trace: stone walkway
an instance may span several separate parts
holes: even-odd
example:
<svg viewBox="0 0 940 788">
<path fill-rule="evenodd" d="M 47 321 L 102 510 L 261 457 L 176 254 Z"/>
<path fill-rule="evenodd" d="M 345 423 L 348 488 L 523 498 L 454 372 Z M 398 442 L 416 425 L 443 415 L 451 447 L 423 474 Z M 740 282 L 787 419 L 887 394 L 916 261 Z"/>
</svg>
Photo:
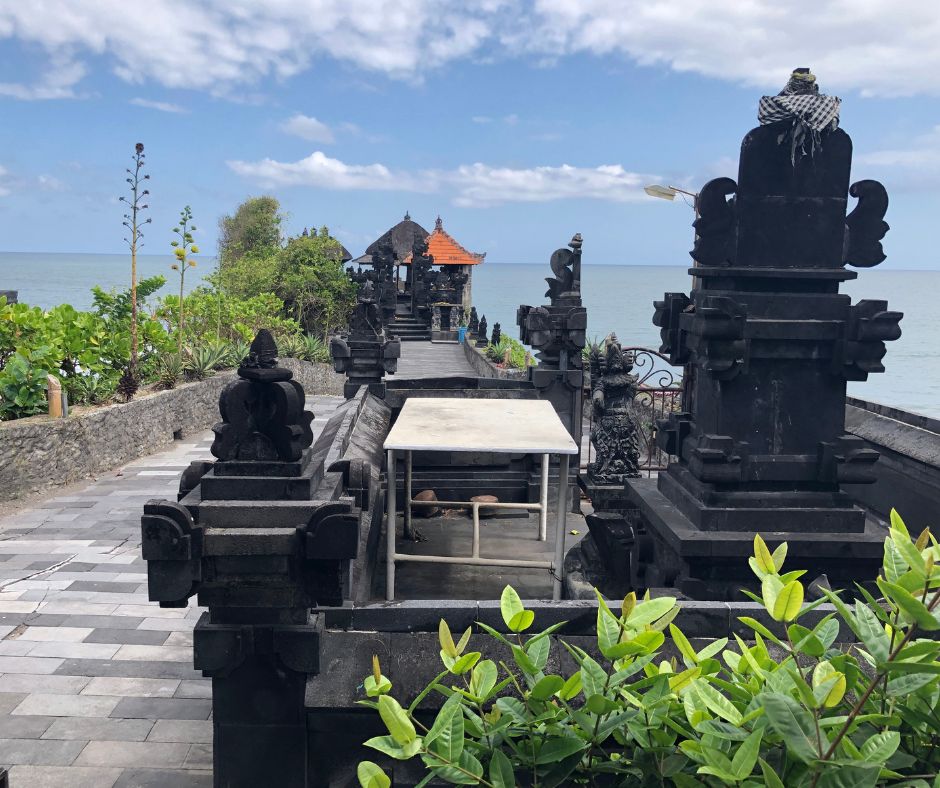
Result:
<svg viewBox="0 0 940 788">
<path fill-rule="evenodd" d="M 476 377 L 476 373 L 467 360 L 462 346 L 458 344 L 421 342 L 401 342 L 402 354 L 399 360 L 397 372 L 393 375 L 388 376 L 386 380 L 412 379 L 434 377 L 467 376 Z"/>
<path fill-rule="evenodd" d="M 202 610 L 192 601 L 187 609 L 163 609 L 147 600 L 146 566 L 140 555 L 140 518 L 145 501 L 156 496 L 175 500 L 179 474 L 192 460 L 210 458 L 211 431 L 180 441 L 171 450 L 147 456 L 105 476 L 77 492 L 49 498 L 0 519 L 0 766 L 11 767 L 11 788 L 176 788 L 211 786 L 212 740 L 210 682 L 192 668 L 192 629 Z M 315 413 L 314 433 L 319 431 L 343 398 L 311 397 L 306 405 Z"/>
</svg>

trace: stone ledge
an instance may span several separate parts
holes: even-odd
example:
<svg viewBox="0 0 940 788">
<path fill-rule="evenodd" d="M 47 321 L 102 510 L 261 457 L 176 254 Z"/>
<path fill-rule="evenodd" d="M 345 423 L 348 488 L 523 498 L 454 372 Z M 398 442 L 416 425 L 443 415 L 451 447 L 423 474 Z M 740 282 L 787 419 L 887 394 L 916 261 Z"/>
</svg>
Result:
<svg viewBox="0 0 940 788">
<path fill-rule="evenodd" d="M 470 365 L 479 376 L 487 378 L 496 378 L 508 380 L 523 380 L 527 377 L 526 370 L 501 368 L 492 363 L 485 355 L 482 350 L 476 347 L 475 340 L 471 340 L 468 336 L 463 344 L 464 353 Z"/>
<path fill-rule="evenodd" d="M 115 468 L 170 445 L 176 439 L 206 430 L 219 419 L 218 401 L 221 388 L 235 377 L 233 372 L 223 372 L 202 381 L 182 385 L 172 390 L 149 393 L 131 401 L 92 409 L 77 409 L 66 419 L 42 417 L 0 422 L 0 501 L 7 501 L 50 488 L 65 485 Z M 328 365 L 285 359 L 282 364 L 292 371 L 308 395 L 342 394 L 342 380 Z"/>
</svg>

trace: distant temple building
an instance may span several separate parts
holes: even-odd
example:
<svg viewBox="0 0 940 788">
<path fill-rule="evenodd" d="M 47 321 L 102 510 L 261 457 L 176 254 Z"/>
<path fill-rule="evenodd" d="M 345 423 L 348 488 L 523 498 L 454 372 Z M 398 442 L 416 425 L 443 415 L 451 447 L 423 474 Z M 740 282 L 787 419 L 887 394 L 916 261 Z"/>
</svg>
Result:
<svg viewBox="0 0 940 788">
<path fill-rule="evenodd" d="M 399 281 L 406 280 L 399 288 L 406 292 L 409 276 L 401 277 L 400 266 L 410 266 L 413 248 L 416 241 L 424 240 L 428 246 L 428 252 L 433 258 L 433 266 L 460 266 L 459 271 L 467 275 L 467 281 L 463 288 L 462 303 L 468 311 L 472 302 L 472 267 L 484 263 L 485 253 L 470 252 L 445 231 L 440 217 L 436 218 L 434 230 L 430 233 L 412 219 L 407 211 L 402 221 L 392 227 L 368 246 L 363 255 L 352 260 L 352 265 L 371 265 L 373 252 L 382 244 L 390 243 L 396 259 L 396 266 L 399 270 Z"/>
</svg>

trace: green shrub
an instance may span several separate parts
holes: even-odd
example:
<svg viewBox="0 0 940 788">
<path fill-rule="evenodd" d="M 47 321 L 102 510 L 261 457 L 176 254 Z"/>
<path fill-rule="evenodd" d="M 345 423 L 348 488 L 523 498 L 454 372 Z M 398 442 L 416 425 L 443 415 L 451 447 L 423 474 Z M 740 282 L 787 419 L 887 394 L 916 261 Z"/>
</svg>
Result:
<svg viewBox="0 0 940 788">
<path fill-rule="evenodd" d="M 84 405 L 99 405 L 108 403 L 116 393 L 118 386 L 118 379 L 116 375 L 97 374 L 76 376 L 67 380 L 65 385 L 70 403 Z"/>
<path fill-rule="evenodd" d="M 207 346 L 185 349 L 183 353 L 183 369 L 192 380 L 202 380 L 214 374 L 216 370 L 224 365 L 228 350 L 223 346 Z"/>
<path fill-rule="evenodd" d="M 561 640 L 578 667 L 570 676 L 545 673 L 557 624 L 528 637 L 534 617 L 510 586 L 503 591 L 501 609 L 508 636 L 480 622 L 500 654 L 467 651 L 470 629 L 456 642 L 443 619 L 439 631 L 443 670 L 406 709 L 391 695 L 392 685 L 376 660 L 363 688 L 390 733 L 368 740 L 365 745 L 398 760 L 420 758 L 429 772 L 427 780 L 502 787 L 519 785 L 746 786 L 833 788 L 890 785 L 924 788 L 940 785 L 940 715 L 940 642 L 920 636 L 939 632 L 940 547 L 928 530 L 913 540 L 899 516 L 893 511 L 876 601 L 861 585 L 851 607 L 835 592 L 807 605 L 800 571 L 783 572 L 786 544 L 771 552 L 758 535 L 750 565 L 761 584 L 760 602 L 773 623 L 770 627 L 748 616 L 739 620 L 753 632 L 753 641 L 718 639 L 696 650 L 674 622 L 681 610 L 673 597 L 638 598 L 631 592 L 614 611 L 598 593 L 596 657 Z M 423 725 L 414 711 L 430 691 L 447 698 L 430 728 Z M 376 764 L 366 761 L 359 768 L 361 785 L 388 786 L 390 781 Z M 836 608 L 811 626 L 800 621 L 827 598 Z M 859 643 L 839 647 L 840 623 L 857 636 Z M 667 631 L 680 659 L 666 659 L 662 653 Z"/>
<path fill-rule="evenodd" d="M 0 421 L 27 417 L 47 411 L 47 377 L 49 373 L 47 348 L 40 348 L 34 351 L 19 350 L 7 357 L 5 366 L 0 371 Z"/>
<path fill-rule="evenodd" d="M 157 365 L 156 376 L 156 381 L 159 386 L 166 390 L 173 389 L 179 383 L 183 376 L 184 370 L 182 357 L 175 353 L 168 353 L 160 357 Z"/>
<path fill-rule="evenodd" d="M 484 350 L 486 357 L 491 361 L 498 364 L 505 363 L 507 351 L 509 352 L 509 366 L 513 368 L 524 369 L 531 364 L 526 348 L 521 342 L 504 335 L 496 345 L 489 343 Z"/>
</svg>

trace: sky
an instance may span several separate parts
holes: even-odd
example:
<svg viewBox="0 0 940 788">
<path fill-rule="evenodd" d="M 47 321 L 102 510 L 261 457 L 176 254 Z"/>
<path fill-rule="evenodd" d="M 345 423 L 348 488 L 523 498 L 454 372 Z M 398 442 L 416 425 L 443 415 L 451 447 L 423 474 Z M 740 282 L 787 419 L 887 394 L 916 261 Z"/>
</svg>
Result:
<svg viewBox="0 0 940 788">
<path fill-rule="evenodd" d="M 406 213 L 430 230 L 437 216 L 464 247 L 487 254 L 487 262 L 546 262 L 552 250 L 582 232 L 585 263 L 685 265 L 692 239 L 691 207 L 648 197 L 642 187 L 657 182 L 696 191 L 712 177 L 736 175 L 740 140 L 755 124 L 758 99 L 782 89 L 793 67 L 811 66 L 822 91 L 842 97 L 841 124 L 854 141 L 853 180 L 876 177 L 890 192 L 885 268 L 940 268 L 933 229 L 940 207 L 940 4 L 934 0 L 821 0 L 799 10 L 775 0 L 475 0 L 0 0 L 0 251 L 117 253 L 124 250 L 121 197 L 135 142 L 145 144 L 152 223 L 145 232 L 146 253 L 167 252 L 180 209 L 191 205 L 204 253 L 214 251 L 217 221 L 250 195 L 272 194 L 282 203 L 289 233 L 324 224 L 355 255 Z"/>
</svg>

